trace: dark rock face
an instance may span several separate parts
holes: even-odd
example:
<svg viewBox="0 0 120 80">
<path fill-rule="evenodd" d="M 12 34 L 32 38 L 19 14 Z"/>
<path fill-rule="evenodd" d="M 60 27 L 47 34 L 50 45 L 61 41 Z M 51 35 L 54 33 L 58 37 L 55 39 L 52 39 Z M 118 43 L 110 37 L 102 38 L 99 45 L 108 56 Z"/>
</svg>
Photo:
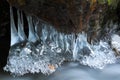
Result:
<svg viewBox="0 0 120 80">
<path fill-rule="evenodd" d="M 87 33 L 89 37 L 89 42 L 95 38 L 100 36 L 101 32 L 105 30 L 103 29 L 105 24 L 108 23 L 113 20 L 116 23 L 118 20 L 119 13 L 119 9 L 113 8 L 112 3 L 105 0 L 106 2 L 102 2 L 102 0 L 34 0 L 9 0 L 7 1 L 11 4 L 10 5 L 14 6 L 19 9 L 22 10 L 28 15 L 34 16 L 43 21 L 47 22 L 55 27 L 58 31 L 66 33 L 78 33 L 83 31 Z M 118 2 L 119 3 L 120 3 L 120 1 L 116 2 L 116 6 Z M 118 9 L 118 13 L 117 11 Z"/>
<path fill-rule="evenodd" d="M 10 27 L 9 26 L 10 20 L 9 17 L 10 19 L 9 14 L 10 16 L 9 11 L 9 5 L 7 1 L 5 0 L 0 0 L 0 70 L 6 63 L 9 50 L 10 38 Z"/>
<path fill-rule="evenodd" d="M 10 4 L 22 10 L 26 13 L 30 15 L 36 16 L 36 17 L 45 21 L 55 26 L 58 30 L 59 31 L 70 33 L 73 32 L 80 32 L 84 30 L 85 31 L 87 31 L 88 27 L 87 24 L 89 24 L 89 21 L 92 20 L 98 20 L 102 10 L 107 6 L 98 4 L 96 0 L 91 0 L 93 1 L 89 0 L 35 0 L 37 1 L 31 0 L 8 0 Z M 100 23 L 96 21 L 95 24 Z"/>
<path fill-rule="evenodd" d="M 120 6 L 117 6 L 116 12 L 117 14 L 118 20 L 120 23 Z M 120 2 L 117 4 L 120 5 Z"/>
</svg>

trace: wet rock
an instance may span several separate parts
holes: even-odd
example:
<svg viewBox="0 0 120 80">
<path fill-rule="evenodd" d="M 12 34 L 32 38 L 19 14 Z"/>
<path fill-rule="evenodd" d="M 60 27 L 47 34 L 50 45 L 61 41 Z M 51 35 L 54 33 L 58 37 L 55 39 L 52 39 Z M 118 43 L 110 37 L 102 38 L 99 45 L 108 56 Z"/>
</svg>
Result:
<svg viewBox="0 0 120 80">
<path fill-rule="evenodd" d="M 79 26 L 80 25 L 84 25 L 81 23 L 85 22 L 84 23 L 86 22 L 87 23 L 90 17 L 90 16 L 94 15 L 92 16 L 97 16 L 96 13 L 99 13 L 99 7 L 96 6 L 97 4 L 96 0 L 90 1 L 81 1 L 83 0 L 79 1 L 75 0 L 76 1 L 72 0 L 71 1 L 67 0 L 55 0 L 57 1 L 49 0 L 35 0 L 37 1 L 29 0 L 8 0 L 9 4 L 14 6 L 20 9 L 21 9 L 27 13 L 27 14 L 35 16 L 56 26 L 63 28 L 67 27 L 70 28 L 70 27 L 74 29 L 74 28 Z M 64 27 L 61 26 L 66 26 Z M 100 9 L 102 9 L 101 7 Z M 96 10 L 98 11 L 95 11 Z"/>
</svg>

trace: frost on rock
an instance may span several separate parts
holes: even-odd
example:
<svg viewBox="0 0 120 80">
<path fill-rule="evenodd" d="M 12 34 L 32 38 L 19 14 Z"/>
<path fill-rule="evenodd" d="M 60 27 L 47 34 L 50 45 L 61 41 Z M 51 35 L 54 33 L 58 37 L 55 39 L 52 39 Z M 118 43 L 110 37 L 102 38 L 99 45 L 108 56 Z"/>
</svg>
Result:
<svg viewBox="0 0 120 80">
<path fill-rule="evenodd" d="M 99 43 L 93 44 L 89 44 L 87 41 L 87 35 L 84 33 L 80 34 L 78 34 L 78 38 L 77 36 L 76 40 L 73 45 L 73 58 L 81 63 L 81 64 L 90 66 L 90 67 L 102 69 L 107 64 L 111 64 L 116 62 L 116 58 L 114 54 L 115 54 L 111 48 L 108 43 L 101 40 Z"/>
<path fill-rule="evenodd" d="M 18 75 L 23 75 L 27 73 L 37 73 L 41 72 L 45 74 L 49 74 L 55 71 L 55 70 L 59 65 L 62 59 L 62 58 L 49 50 L 44 49 L 43 54 L 43 55 L 38 54 L 35 47 L 32 43 L 28 43 L 29 42 L 25 43 L 21 43 L 18 45 L 14 45 L 16 46 L 11 47 L 9 54 L 7 65 L 4 68 L 4 70 L 9 71 L 13 74 Z"/>
<path fill-rule="evenodd" d="M 36 52 L 34 47 L 31 46 L 34 46 L 30 43 L 19 43 L 21 44 L 17 44 L 13 46 L 12 46 L 9 52 L 9 55 L 7 64 L 4 69 L 4 70 L 9 71 L 13 74 L 20 75 L 26 74 L 26 73 L 30 72 L 33 67 L 32 67 L 34 63 L 34 62 L 37 58 L 37 55 L 35 54 Z"/>
<path fill-rule="evenodd" d="M 108 44 L 108 43 L 101 41 L 100 42 L 100 43 L 95 45 L 91 45 L 91 48 L 93 49 L 91 49 L 93 53 L 90 54 L 90 56 L 84 56 L 83 60 L 81 62 L 82 64 L 90 66 L 90 67 L 102 69 L 104 68 L 106 64 L 111 64 L 116 62 L 116 59 L 114 53 Z"/>
</svg>

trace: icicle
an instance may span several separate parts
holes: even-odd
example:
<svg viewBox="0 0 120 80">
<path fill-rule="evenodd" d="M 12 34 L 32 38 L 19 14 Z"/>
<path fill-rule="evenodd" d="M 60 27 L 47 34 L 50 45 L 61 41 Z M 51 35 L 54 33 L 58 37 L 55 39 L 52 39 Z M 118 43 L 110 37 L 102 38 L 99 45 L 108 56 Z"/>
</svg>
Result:
<svg viewBox="0 0 120 80">
<path fill-rule="evenodd" d="M 70 49 L 70 45 L 71 47 L 70 42 L 70 38 L 69 40 L 70 35 L 65 35 L 65 52 L 71 52 Z"/>
<path fill-rule="evenodd" d="M 29 32 L 28 41 L 32 42 L 36 42 L 38 40 L 36 36 L 35 31 L 33 27 L 33 24 L 32 17 L 28 16 L 27 19 L 28 20 Z"/>
<path fill-rule="evenodd" d="M 20 42 L 20 38 L 19 37 L 16 29 L 14 20 L 12 7 L 10 7 L 10 20 L 11 26 L 10 24 L 11 30 L 11 46 L 13 46 L 15 44 Z"/>
<path fill-rule="evenodd" d="M 77 58 L 78 49 L 77 46 L 78 48 L 77 44 L 77 40 L 74 40 L 73 45 L 73 52 L 72 50 L 73 54 L 73 59 L 76 60 Z"/>
<path fill-rule="evenodd" d="M 57 33 L 53 27 L 51 26 L 50 25 L 49 34 L 49 39 L 54 42 L 56 41 L 57 37 Z M 48 25 L 48 27 L 49 27 L 49 26 Z"/>
<path fill-rule="evenodd" d="M 41 40 L 44 42 L 42 43 L 46 43 L 46 41 L 48 37 L 48 32 L 47 27 L 48 26 L 44 25 L 42 27 Z"/>
<path fill-rule="evenodd" d="M 18 9 L 17 13 L 18 17 L 18 34 L 19 36 L 21 41 L 23 41 L 27 40 L 27 38 L 24 32 L 24 27 L 23 29 L 24 25 L 22 12 L 20 16 L 20 11 Z"/>
<path fill-rule="evenodd" d="M 35 28 L 35 34 L 37 38 L 37 39 L 41 40 L 40 39 L 37 33 L 39 31 L 37 30 L 39 26 L 38 27 L 39 21 L 35 21 L 37 22 L 34 22 Z M 40 27 L 41 27 L 41 26 L 40 25 Z"/>
<path fill-rule="evenodd" d="M 63 33 L 59 33 L 59 47 L 61 47 L 64 52 L 65 49 L 64 38 L 64 34 Z"/>
</svg>

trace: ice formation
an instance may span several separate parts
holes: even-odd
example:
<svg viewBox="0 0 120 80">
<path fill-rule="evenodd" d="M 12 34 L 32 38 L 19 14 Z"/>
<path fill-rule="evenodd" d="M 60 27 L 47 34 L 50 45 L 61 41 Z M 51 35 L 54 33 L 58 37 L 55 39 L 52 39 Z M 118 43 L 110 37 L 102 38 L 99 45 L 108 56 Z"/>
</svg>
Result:
<svg viewBox="0 0 120 80">
<path fill-rule="evenodd" d="M 81 64 L 91 66 L 89 67 L 97 68 L 101 69 L 107 64 L 115 63 L 116 59 L 114 53 L 114 52 L 111 48 L 108 43 L 101 40 L 99 43 L 95 44 L 89 44 L 87 40 L 87 36 L 84 32 L 77 34 L 72 33 L 70 34 L 66 34 L 58 32 L 51 26 L 44 23 L 40 25 L 40 22 L 38 21 L 34 21 L 31 16 L 27 16 L 29 32 L 28 39 L 27 38 L 24 31 L 24 25 L 23 16 L 21 12 L 19 11 L 17 12 L 18 16 L 18 32 L 15 25 L 14 18 L 12 10 L 12 8 L 10 8 L 10 12 L 11 18 L 10 16 L 11 22 L 11 47 L 9 53 L 8 60 L 6 65 L 4 68 L 5 71 L 9 71 L 13 74 L 18 75 L 23 75 L 27 73 L 37 73 L 41 72 L 44 74 L 50 74 L 54 72 L 61 64 L 63 62 L 66 60 L 67 61 L 79 61 Z M 114 37 L 116 37 L 115 35 L 112 40 L 114 41 Z M 114 42 L 111 43 L 114 44 Z M 120 42 L 116 43 L 119 44 L 119 43 Z"/>
<path fill-rule="evenodd" d="M 116 48 L 120 53 L 120 36 L 116 34 L 114 34 L 112 35 L 112 39 L 111 43 L 113 48 Z"/>
</svg>

